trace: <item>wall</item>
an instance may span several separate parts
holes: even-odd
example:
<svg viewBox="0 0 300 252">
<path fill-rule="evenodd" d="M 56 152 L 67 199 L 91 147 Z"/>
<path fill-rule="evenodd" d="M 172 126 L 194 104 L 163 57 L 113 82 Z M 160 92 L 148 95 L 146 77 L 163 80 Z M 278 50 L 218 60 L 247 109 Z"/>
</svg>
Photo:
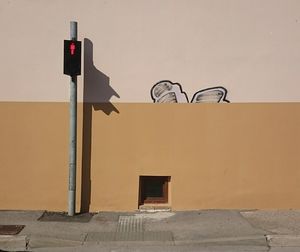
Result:
<svg viewBox="0 0 300 252">
<path fill-rule="evenodd" d="M 78 144 L 77 211 L 96 211 L 105 210 L 124 211 L 137 209 L 138 199 L 138 179 L 140 175 L 162 175 L 171 176 L 171 207 L 176 210 L 210 208 L 299 208 L 299 154 L 299 103 L 300 93 L 298 68 L 300 57 L 299 0 L 227 0 L 163 0 L 142 1 L 134 0 L 94 0 L 86 1 L 6 0 L 0 2 L 1 57 L 0 64 L 0 209 L 36 209 L 67 210 L 69 99 L 69 77 L 63 74 L 63 39 L 69 39 L 69 22 L 76 19 L 79 23 L 79 38 L 83 43 L 83 74 L 78 79 L 79 104 L 78 109 Z M 226 99 L 232 103 L 214 104 L 153 104 L 152 87 L 163 79 L 180 84 L 189 101 L 198 90 L 219 86 L 224 87 L 227 93 Z"/>
<path fill-rule="evenodd" d="M 137 103 L 127 104 L 115 104 L 120 112 L 109 116 L 91 106 L 89 117 L 85 119 L 84 127 L 80 116 L 78 133 L 79 141 L 77 204 L 77 210 L 88 208 L 92 211 L 107 210 L 123 211 L 137 209 L 138 199 L 138 175 L 162 175 L 171 176 L 172 208 L 176 210 L 211 208 L 300 208 L 298 180 L 300 176 L 299 171 L 300 158 L 298 154 L 300 139 L 300 119 L 296 116 L 300 111 L 299 103 L 271 104 L 201 104 L 141 104 Z M 67 200 L 68 154 L 67 150 L 68 130 L 68 103 L 1 103 L 0 110 L 2 121 L 0 128 L 1 140 L 0 151 L 1 155 L 0 200 L 1 209 L 37 209 L 66 210 Z M 83 190 L 81 203 L 81 170 L 84 166 Z M 82 104 L 79 104 L 79 115 L 82 115 Z M 84 134 L 84 149 L 81 148 Z"/>
<path fill-rule="evenodd" d="M 112 102 L 152 102 L 148 91 L 157 82 L 164 79 L 181 83 L 190 97 L 198 90 L 212 86 L 225 86 L 230 92 L 230 102 L 262 102 L 299 101 L 300 96 L 298 66 L 300 55 L 299 47 L 300 37 L 300 15 L 298 11 L 300 4 L 298 0 L 162 0 L 91 0 L 87 1 L 73 0 L 2 0 L 0 4 L 0 29 L 2 33 L 1 48 L 6 48 L 1 53 L 0 101 L 36 101 L 67 102 L 69 98 L 68 77 L 62 74 L 63 54 L 63 39 L 69 39 L 69 21 L 74 20 L 78 21 L 79 40 L 89 39 L 93 44 L 93 65 L 106 76 L 106 86 L 114 89 L 120 95 L 110 97 Z M 100 93 L 96 96 L 97 102 L 107 102 L 107 97 Z M 79 80 L 80 101 L 84 98 L 82 92 L 83 80 L 82 76 Z"/>
</svg>

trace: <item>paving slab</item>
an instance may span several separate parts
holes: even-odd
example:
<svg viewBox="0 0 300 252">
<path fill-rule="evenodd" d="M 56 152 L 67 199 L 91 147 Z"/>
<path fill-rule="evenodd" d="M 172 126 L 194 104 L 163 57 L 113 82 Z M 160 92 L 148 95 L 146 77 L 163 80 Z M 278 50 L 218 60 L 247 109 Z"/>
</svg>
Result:
<svg viewBox="0 0 300 252">
<path fill-rule="evenodd" d="M 78 239 L 74 239 L 66 237 L 48 236 L 36 235 L 32 235 L 27 239 L 29 240 L 28 245 L 29 250 L 33 249 L 34 248 L 41 248 L 46 247 L 50 248 L 55 247 L 71 247 L 80 246 L 83 244 L 84 238 L 84 237 Z"/>
<path fill-rule="evenodd" d="M 41 217 L 44 212 L 45 211 L 15 211 L 5 210 L 1 210 L 0 213 L 0 223 L 3 225 L 24 225 L 37 221 L 38 218 Z"/>
<path fill-rule="evenodd" d="M 283 234 L 281 235 L 290 234 L 294 234 L 292 235 L 299 234 L 300 236 L 300 210 L 257 210 L 255 211 L 247 211 L 241 212 L 242 216 L 247 219 L 252 226 L 259 228 L 263 230 L 268 234 Z"/>
<path fill-rule="evenodd" d="M 263 237 L 266 233 L 265 231 L 254 227 L 244 218 L 241 215 L 238 211 L 224 210 L 208 210 L 206 211 L 198 211 L 180 212 L 161 219 L 157 218 L 150 218 L 144 223 L 146 231 L 172 231 L 175 241 L 190 240 L 200 240 L 208 238 L 219 238 L 261 235 Z"/>
<path fill-rule="evenodd" d="M 0 238 L 0 250 L 9 251 L 22 251 L 26 250 L 27 246 L 27 237 L 25 236 L 6 235 L 1 235 Z"/>
<path fill-rule="evenodd" d="M 300 252 L 300 235 L 267 235 L 267 239 L 269 244 L 269 246 L 274 247 L 298 247 L 298 248 Z"/>
<path fill-rule="evenodd" d="M 168 241 L 172 242 L 174 239 L 173 240 L 173 235 L 171 231 L 147 231 L 143 233 L 144 235 L 143 240 L 146 241 Z"/>
<path fill-rule="evenodd" d="M 113 221 L 98 219 L 94 220 L 93 217 L 88 223 L 76 222 L 53 221 L 47 222 L 36 221 L 32 222 L 25 227 L 20 234 L 25 235 L 35 235 L 48 236 L 51 234 L 56 238 L 63 237 L 67 237 L 71 240 L 81 239 L 82 234 L 86 234 L 89 232 L 114 232 L 117 226 L 117 222 Z"/>
</svg>

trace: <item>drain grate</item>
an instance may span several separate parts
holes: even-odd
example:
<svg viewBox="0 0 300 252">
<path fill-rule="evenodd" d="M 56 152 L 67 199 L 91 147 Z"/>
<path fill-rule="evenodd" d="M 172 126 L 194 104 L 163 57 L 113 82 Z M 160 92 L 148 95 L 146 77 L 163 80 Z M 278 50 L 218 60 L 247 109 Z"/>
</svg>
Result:
<svg viewBox="0 0 300 252">
<path fill-rule="evenodd" d="M 143 219 L 142 217 L 130 216 L 119 216 L 119 219 L 117 228 L 117 232 L 120 233 L 124 233 L 133 232 L 135 233 L 139 232 L 143 232 Z"/>
<path fill-rule="evenodd" d="M 0 235 L 15 235 L 21 232 L 21 230 L 26 226 L 24 225 L 0 225 Z"/>
</svg>

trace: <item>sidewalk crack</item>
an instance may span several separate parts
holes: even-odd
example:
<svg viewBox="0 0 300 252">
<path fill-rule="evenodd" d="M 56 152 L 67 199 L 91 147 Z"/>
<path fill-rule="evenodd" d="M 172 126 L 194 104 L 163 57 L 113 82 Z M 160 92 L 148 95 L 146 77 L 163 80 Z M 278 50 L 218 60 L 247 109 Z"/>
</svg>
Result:
<svg viewBox="0 0 300 252">
<path fill-rule="evenodd" d="M 85 245 L 83 244 L 87 241 L 88 233 L 85 233 L 84 239 L 83 240 L 81 244 L 81 245 Z"/>
<path fill-rule="evenodd" d="M 25 238 L 25 250 L 28 251 L 29 249 L 29 245 L 30 239 L 27 235 Z"/>
</svg>

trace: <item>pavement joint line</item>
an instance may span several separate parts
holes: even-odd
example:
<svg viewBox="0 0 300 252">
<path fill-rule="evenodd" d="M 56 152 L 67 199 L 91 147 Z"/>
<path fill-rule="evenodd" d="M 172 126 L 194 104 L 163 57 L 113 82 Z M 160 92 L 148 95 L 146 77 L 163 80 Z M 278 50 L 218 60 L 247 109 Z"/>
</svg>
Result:
<svg viewBox="0 0 300 252">
<path fill-rule="evenodd" d="M 173 236 L 171 240 L 162 241 L 158 240 L 152 240 L 159 243 L 162 242 L 173 242 L 176 244 L 186 244 L 190 243 L 197 244 L 209 243 L 220 242 L 237 241 L 254 240 L 262 239 L 266 240 L 266 244 L 269 248 L 269 245 L 267 236 L 263 235 L 260 235 L 256 236 L 252 236 L 232 237 L 208 238 L 200 239 L 202 240 L 174 240 Z M 71 242 L 76 240 L 56 238 L 47 236 L 41 236 L 41 238 L 48 239 L 54 241 L 62 241 Z M 296 236 L 284 235 L 279 235 L 275 237 L 278 238 L 289 238 L 296 239 L 300 241 L 300 235 Z M 88 234 L 85 234 L 84 240 L 81 242 L 82 244 L 89 243 L 88 239 L 87 241 Z M 142 240 L 144 241 L 136 240 L 128 240 L 128 242 L 147 242 L 149 241 Z M 121 240 L 113 240 L 115 241 L 110 240 L 106 242 L 118 242 Z M 11 238 L 11 236 L 6 236 L 6 238 Z M 27 238 L 25 239 L 29 241 L 29 237 L 25 237 Z M 127 241 L 126 240 L 122 240 L 123 242 Z M 102 241 L 100 242 L 104 242 L 106 241 Z M 130 234 L 130 231 L 129 233 L 126 234 Z M 144 233 L 146 232 L 141 232 Z"/>
</svg>

